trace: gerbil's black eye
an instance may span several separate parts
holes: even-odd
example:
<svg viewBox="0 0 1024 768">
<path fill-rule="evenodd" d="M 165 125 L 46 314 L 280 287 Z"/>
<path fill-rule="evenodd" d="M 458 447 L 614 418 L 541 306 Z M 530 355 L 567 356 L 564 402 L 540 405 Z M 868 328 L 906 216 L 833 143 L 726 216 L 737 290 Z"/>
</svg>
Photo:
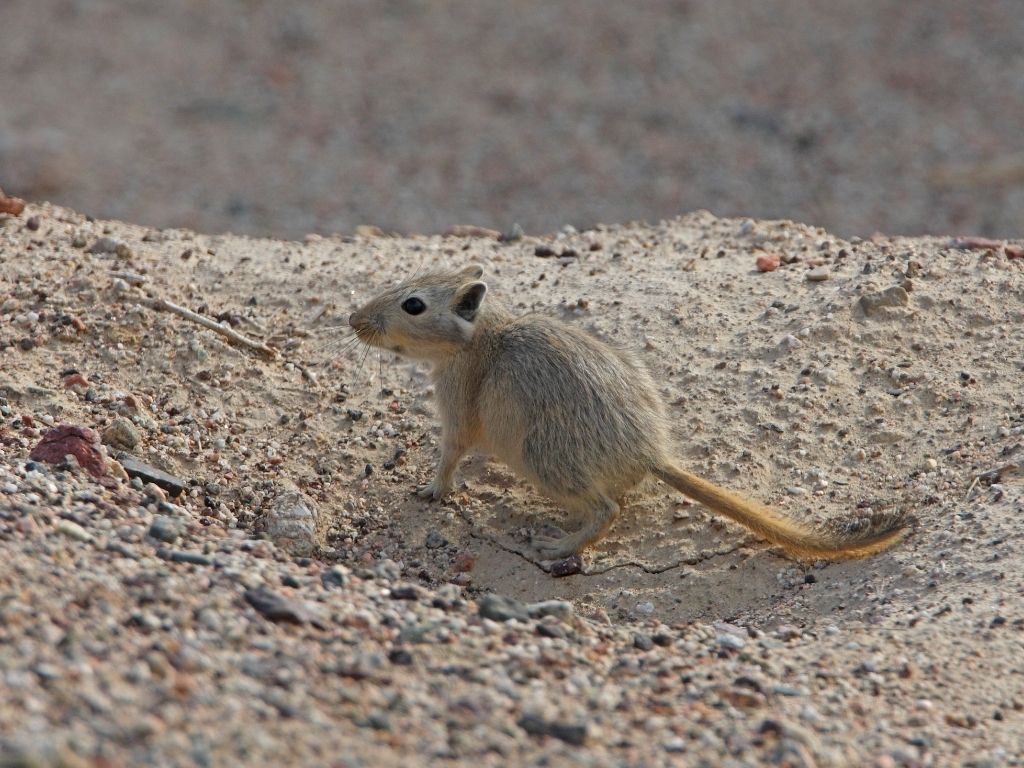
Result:
<svg viewBox="0 0 1024 768">
<path fill-rule="evenodd" d="M 423 312 L 426 308 L 425 303 L 417 297 L 410 297 L 403 302 L 401 306 L 405 312 L 411 315 L 417 315 Z"/>
</svg>

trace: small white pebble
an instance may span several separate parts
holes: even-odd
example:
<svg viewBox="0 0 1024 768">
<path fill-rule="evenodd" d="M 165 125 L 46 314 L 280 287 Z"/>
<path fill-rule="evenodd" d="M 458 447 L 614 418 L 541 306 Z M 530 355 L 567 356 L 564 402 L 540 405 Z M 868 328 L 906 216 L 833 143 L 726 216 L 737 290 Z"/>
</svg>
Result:
<svg viewBox="0 0 1024 768">
<path fill-rule="evenodd" d="M 819 267 L 809 271 L 806 276 L 806 280 L 813 282 L 821 282 L 830 279 L 831 275 L 830 270 L 826 267 Z"/>
<path fill-rule="evenodd" d="M 58 524 L 56 528 L 57 532 L 76 540 L 85 542 L 92 540 L 92 536 L 86 530 L 76 523 L 72 521 L 62 519 Z"/>
</svg>

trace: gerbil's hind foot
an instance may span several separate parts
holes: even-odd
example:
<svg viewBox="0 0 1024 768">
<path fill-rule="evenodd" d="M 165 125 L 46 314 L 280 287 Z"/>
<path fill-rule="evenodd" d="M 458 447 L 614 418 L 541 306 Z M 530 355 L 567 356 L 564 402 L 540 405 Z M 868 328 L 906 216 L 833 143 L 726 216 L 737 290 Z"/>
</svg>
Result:
<svg viewBox="0 0 1024 768">
<path fill-rule="evenodd" d="M 611 526 L 619 510 L 618 504 L 606 496 L 601 495 L 596 499 L 589 499 L 585 502 L 575 502 L 570 505 L 584 512 L 588 520 L 579 531 L 560 538 L 542 534 L 531 536 L 531 544 L 541 560 L 552 560 L 565 558 L 580 553 L 589 545 L 604 537 Z"/>
<path fill-rule="evenodd" d="M 542 534 L 536 534 L 531 537 L 531 544 L 541 560 L 552 560 L 561 559 L 577 553 L 583 545 L 574 541 L 578 536 L 578 534 L 560 538 Z"/>
<path fill-rule="evenodd" d="M 414 493 L 419 497 L 431 501 L 437 501 L 441 499 L 447 494 L 450 488 L 440 487 L 435 480 L 428 484 L 417 486 Z"/>
</svg>

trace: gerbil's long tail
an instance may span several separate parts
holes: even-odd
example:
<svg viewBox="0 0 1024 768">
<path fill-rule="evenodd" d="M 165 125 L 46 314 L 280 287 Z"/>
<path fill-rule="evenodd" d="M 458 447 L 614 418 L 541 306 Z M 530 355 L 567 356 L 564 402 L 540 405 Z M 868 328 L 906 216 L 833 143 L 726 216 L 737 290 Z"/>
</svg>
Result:
<svg viewBox="0 0 1024 768">
<path fill-rule="evenodd" d="M 652 471 L 657 477 L 693 499 L 739 523 L 770 542 L 780 546 L 795 558 L 848 559 L 865 557 L 881 552 L 901 540 L 906 532 L 907 519 L 901 514 L 877 515 L 862 525 L 849 527 L 843 530 L 829 531 L 805 526 L 783 516 L 764 506 L 750 502 L 670 463 L 666 463 Z"/>
</svg>

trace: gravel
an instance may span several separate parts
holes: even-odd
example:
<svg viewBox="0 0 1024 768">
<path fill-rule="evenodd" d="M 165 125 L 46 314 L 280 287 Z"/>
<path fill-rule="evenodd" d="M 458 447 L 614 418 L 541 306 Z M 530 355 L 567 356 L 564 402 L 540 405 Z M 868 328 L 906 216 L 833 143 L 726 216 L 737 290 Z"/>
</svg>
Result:
<svg viewBox="0 0 1024 768">
<path fill-rule="evenodd" d="M 0 765 L 409 764 L 497 765 L 1018 765 L 1024 703 L 1015 682 L 1024 622 L 1019 465 L 1024 429 L 1020 381 L 1023 263 L 998 250 L 950 248 L 948 239 L 845 241 L 803 225 L 716 219 L 702 214 L 669 223 L 552 234 L 553 249 L 578 253 L 567 265 L 535 259 L 535 237 L 507 245 L 485 237 L 454 241 L 438 238 L 325 239 L 307 244 L 149 231 L 48 206 L 29 206 L 39 230 L 1 224 L 0 323 L 0 688 Z M 388 359 L 358 367 L 359 351 L 333 351 L 324 361 L 304 320 L 330 302 L 324 326 L 397 270 L 422 251 L 432 259 L 487 262 L 495 295 L 564 316 L 644 352 L 666 393 L 683 463 L 702 475 L 814 523 L 850 525 L 898 506 L 914 510 L 920 522 L 907 541 L 879 558 L 855 563 L 794 563 L 676 494 L 654 484 L 632 494 L 607 539 L 584 555 L 582 572 L 556 579 L 529 553 L 528 542 L 539 527 L 572 523 L 497 463 L 467 458 L 453 496 L 431 505 L 411 493 L 431 473 L 438 441 L 423 371 Z M 52 428 L 90 448 L 119 417 L 130 420 L 141 436 L 135 454 L 88 469 L 79 462 L 29 458 Z M 212 331 L 145 308 L 143 290 L 154 290 L 199 312 L 239 314 L 238 327 L 283 349 L 281 362 L 252 358 Z M 300 555 L 268 536 L 262 522 L 291 488 L 319 509 L 322 538 Z M 108 292 L 111 259 L 72 247 L 77 234 L 115 237 L 133 250 L 132 270 L 152 277 L 114 300 Z M 911 254 L 922 266 L 908 304 L 865 316 L 858 299 L 900 284 Z M 807 258 L 758 273 L 749 239 Z M 828 285 L 810 285 L 803 276 L 811 257 L 831 264 Z M 29 311 L 39 347 L 28 354 L 17 346 Z M 787 334 L 800 344 L 777 348 Z"/>
</svg>

